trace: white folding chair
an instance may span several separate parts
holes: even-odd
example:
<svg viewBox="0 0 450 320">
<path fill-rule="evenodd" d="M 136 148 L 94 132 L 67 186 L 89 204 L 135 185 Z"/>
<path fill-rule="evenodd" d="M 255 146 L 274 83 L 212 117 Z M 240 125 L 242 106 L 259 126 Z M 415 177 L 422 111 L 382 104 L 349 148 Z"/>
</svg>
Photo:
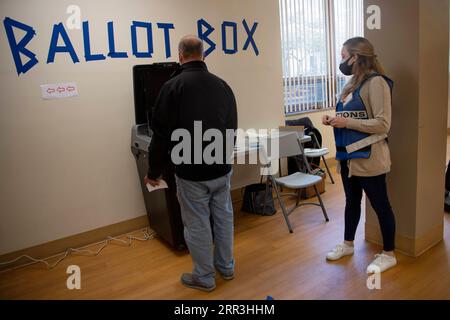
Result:
<svg viewBox="0 0 450 320">
<path fill-rule="evenodd" d="M 314 148 L 305 149 L 305 155 L 307 159 L 310 158 L 320 158 L 323 162 L 326 168 L 326 170 L 331 180 L 332 184 L 335 184 L 335 182 L 330 169 L 326 160 L 325 156 L 329 154 L 329 149 L 325 147 L 321 148 L 318 140 L 316 135 L 312 132 L 309 134 L 311 137 L 312 141 L 314 145 Z M 282 126 L 281 125 L 280 130 L 285 131 L 297 131 L 304 130 L 304 126 Z"/>
<path fill-rule="evenodd" d="M 271 159 L 267 165 L 269 168 L 267 174 L 267 191 L 269 187 L 269 183 L 271 183 L 274 189 L 287 225 L 290 233 L 293 233 L 293 229 L 290 222 L 289 217 L 297 208 L 306 205 L 313 205 L 321 207 L 325 219 L 328 223 L 329 219 L 325 207 L 317 187 L 317 184 L 321 182 L 322 178 L 319 176 L 311 174 L 311 169 L 306 159 L 303 146 L 300 137 L 302 133 L 292 129 L 286 129 L 282 128 L 276 137 L 270 137 L 270 139 L 278 139 L 279 147 L 279 157 L 280 159 L 289 157 L 302 156 L 306 164 L 309 173 L 298 172 L 287 176 L 282 176 L 281 172 L 279 167 L 279 177 L 275 177 L 274 174 L 272 165 L 273 161 L 278 161 L 278 159 Z M 310 202 L 306 203 L 299 203 L 298 194 L 281 194 L 279 187 L 283 187 L 295 190 L 311 187 L 312 185 L 314 189 L 319 202 L 315 203 Z M 295 205 L 288 210 L 283 201 L 281 196 L 293 195 L 297 196 L 297 201 Z"/>
<path fill-rule="evenodd" d="M 328 148 L 320 148 L 320 145 L 317 138 L 315 134 L 311 134 L 315 147 L 316 148 L 309 149 L 305 151 L 305 154 L 306 158 L 317 158 L 317 157 L 321 158 L 326 168 L 327 172 L 330 177 L 332 184 L 335 184 L 335 182 L 332 175 L 328 165 L 326 161 L 325 156 L 329 154 L 329 152 Z"/>
</svg>

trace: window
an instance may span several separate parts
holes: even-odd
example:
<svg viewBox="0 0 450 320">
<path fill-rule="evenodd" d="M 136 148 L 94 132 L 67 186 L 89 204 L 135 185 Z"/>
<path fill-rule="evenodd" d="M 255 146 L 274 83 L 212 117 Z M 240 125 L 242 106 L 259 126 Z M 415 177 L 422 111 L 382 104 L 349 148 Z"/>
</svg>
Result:
<svg viewBox="0 0 450 320">
<path fill-rule="evenodd" d="M 363 0 L 279 0 L 280 9 L 284 97 L 285 114 L 290 115 L 335 107 L 338 94 L 346 83 L 347 79 L 339 70 L 338 66 L 341 59 L 341 46 L 349 38 L 357 36 L 363 36 L 364 25 Z"/>
</svg>

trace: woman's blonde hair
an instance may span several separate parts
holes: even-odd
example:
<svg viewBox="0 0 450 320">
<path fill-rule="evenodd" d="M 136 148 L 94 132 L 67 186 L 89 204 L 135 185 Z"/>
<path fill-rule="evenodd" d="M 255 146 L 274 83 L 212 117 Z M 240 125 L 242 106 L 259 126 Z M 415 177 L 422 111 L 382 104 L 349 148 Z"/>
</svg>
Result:
<svg viewBox="0 0 450 320">
<path fill-rule="evenodd" d="M 370 73 L 374 72 L 374 71 L 382 75 L 385 75 L 384 69 L 379 62 L 375 53 L 373 45 L 365 38 L 361 37 L 356 37 L 348 40 L 342 45 L 347 49 L 351 56 L 357 55 L 357 59 L 353 65 L 353 77 L 349 83 L 344 87 L 342 94 L 343 98 L 347 97 L 350 93 L 354 92 L 364 81 Z"/>
</svg>

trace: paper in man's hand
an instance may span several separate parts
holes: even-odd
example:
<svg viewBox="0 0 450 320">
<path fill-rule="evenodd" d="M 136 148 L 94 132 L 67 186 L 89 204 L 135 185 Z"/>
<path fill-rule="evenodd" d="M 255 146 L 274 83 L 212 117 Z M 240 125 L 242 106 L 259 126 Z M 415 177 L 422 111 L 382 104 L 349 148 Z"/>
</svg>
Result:
<svg viewBox="0 0 450 320">
<path fill-rule="evenodd" d="M 168 187 L 167 183 L 163 180 L 161 180 L 163 179 L 159 180 L 159 185 L 154 187 L 149 184 L 146 185 L 149 192 L 150 192 L 161 189 L 168 188 Z"/>
</svg>

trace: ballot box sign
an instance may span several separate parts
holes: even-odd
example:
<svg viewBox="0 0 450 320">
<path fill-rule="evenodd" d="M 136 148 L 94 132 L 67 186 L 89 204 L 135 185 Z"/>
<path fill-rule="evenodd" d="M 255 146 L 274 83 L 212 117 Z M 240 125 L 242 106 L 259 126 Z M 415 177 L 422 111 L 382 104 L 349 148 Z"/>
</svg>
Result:
<svg viewBox="0 0 450 320">
<path fill-rule="evenodd" d="M 52 64 L 64 56 L 69 58 L 68 62 L 73 64 L 84 63 L 99 63 L 103 61 L 132 58 L 139 59 L 150 59 L 154 57 L 155 51 L 164 54 L 166 59 L 172 58 L 173 54 L 171 48 L 175 47 L 173 36 L 173 32 L 176 28 L 175 23 L 169 22 L 137 20 L 125 21 L 106 21 L 102 28 L 93 28 L 99 24 L 87 20 L 82 22 L 80 29 L 71 30 L 62 22 L 56 21 L 50 28 L 50 34 L 43 34 L 42 30 L 38 30 L 28 22 L 5 16 L 3 20 L 3 27 L 12 57 L 11 61 L 14 65 L 18 76 L 27 73 L 40 63 Z M 192 21 L 191 26 L 186 32 L 194 33 L 196 29 L 198 37 L 205 43 L 205 58 L 212 54 L 234 55 L 241 54 L 252 55 L 256 57 L 260 55 L 260 49 L 257 42 L 258 37 L 259 23 L 254 20 L 246 18 L 235 21 L 224 21 L 214 24 L 205 18 Z M 130 46 L 119 46 L 116 35 L 119 28 L 127 30 Z M 36 42 L 46 41 L 45 46 L 50 49 L 39 56 L 33 50 Z M 102 52 L 94 49 L 98 47 L 97 42 L 108 44 L 108 49 Z M 74 33 L 80 33 L 80 37 L 74 37 Z M 80 43 L 73 40 L 82 38 Z M 55 92 L 51 97 L 58 96 Z"/>
<path fill-rule="evenodd" d="M 68 82 L 66 83 L 44 84 L 40 86 L 41 90 L 42 98 L 46 100 L 53 99 L 69 98 L 70 97 L 78 96 L 78 93 L 77 84 L 73 82 Z"/>
</svg>

